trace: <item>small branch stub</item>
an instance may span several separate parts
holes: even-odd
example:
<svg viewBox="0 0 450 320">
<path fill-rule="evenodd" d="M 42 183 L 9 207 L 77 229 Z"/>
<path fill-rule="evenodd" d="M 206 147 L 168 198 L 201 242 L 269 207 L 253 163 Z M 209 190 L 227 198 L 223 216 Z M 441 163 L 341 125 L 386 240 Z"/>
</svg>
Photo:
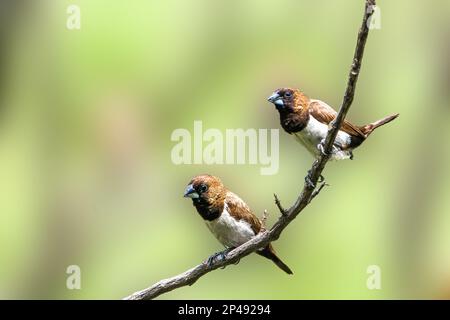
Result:
<svg viewBox="0 0 450 320">
<path fill-rule="evenodd" d="M 328 184 L 324 181 L 322 181 L 319 185 L 314 191 L 311 196 L 310 201 L 311 202 L 322 190 L 325 186 L 329 186 L 329 184 Z"/>
<path fill-rule="evenodd" d="M 287 214 L 287 210 L 282 207 L 284 206 L 282 206 L 280 201 L 277 195 L 275 194 L 274 193 L 275 203 L 277 206 L 282 216 L 286 216 Z"/>
<path fill-rule="evenodd" d="M 267 230 L 266 226 L 268 215 L 268 214 L 267 210 L 264 210 L 263 215 L 261 221 L 262 226 L 261 231 L 265 231 Z"/>
</svg>

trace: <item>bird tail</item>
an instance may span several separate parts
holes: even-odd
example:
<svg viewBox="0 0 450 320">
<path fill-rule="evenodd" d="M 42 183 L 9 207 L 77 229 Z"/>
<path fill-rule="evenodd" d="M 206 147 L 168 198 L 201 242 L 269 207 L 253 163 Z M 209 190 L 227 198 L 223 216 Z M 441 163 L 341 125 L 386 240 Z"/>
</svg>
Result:
<svg viewBox="0 0 450 320">
<path fill-rule="evenodd" d="M 363 132 L 366 137 L 366 138 L 377 128 L 392 121 L 398 117 L 400 115 L 398 114 L 393 114 L 395 115 L 391 115 L 379 120 L 361 127 L 361 131 Z"/>
<path fill-rule="evenodd" d="M 278 257 L 275 252 L 271 244 L 270 244 L 262 250 L 261 251 L 257 251 L 258 254 L 273 261 L 278 267 L 288 274 L 293 274 L 293 273 L 289 267 L 282 261 Z"/>
</svg>

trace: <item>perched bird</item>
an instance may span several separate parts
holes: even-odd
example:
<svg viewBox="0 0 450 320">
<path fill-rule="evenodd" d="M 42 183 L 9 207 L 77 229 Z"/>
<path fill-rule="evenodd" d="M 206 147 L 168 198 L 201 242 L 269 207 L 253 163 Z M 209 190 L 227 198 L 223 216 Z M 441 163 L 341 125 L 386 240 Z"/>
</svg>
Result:
<svg viewBox="0 0 450 320">
<path fill-rule="evenodd" d="M 281 125 L 286 132 L 294 135 L 297 140 L 315 157 L 320 156 L 320 153 L 324 153 L 324 143 L 330 122 L 335 119 L 337 113 L 334 109 L 324 102 L 316 99 L 311 99 L 299 90 L 290 88 L 282 88 L 275 91 L 267 100 L 274 104 L 279 113 Z M 397 118 L 399 114 L 395 114 L 363 126 L 357 126 L 345 120 L 339 130 L 332 149 L 330 160 L 353 159 L 352 151 L 363 143 L 375 129 Z"/>
<path fill-rule="evenodd" d="M 227 249 L 210 257 L 213 259 L 220 254 L 223 258 L 230 251 L 248 241 L 259 233 L 262 227 L 262 223 L 253 213 L 246 203 L 234 193 L 226 189 L 220 179 L 214 176 L 205 174 L 194 177 L 187 186 L 184 193 L 184 197 L 192 198 L 193 204 L 202 218 L 203 218 L 207 226 L 214 235 Z M 256 253 L 271 260 L 281 269 L 287 273 L 292 274 L 291 269 L 278 258 L 271 244 L 270 244 Z"/>
</svg>

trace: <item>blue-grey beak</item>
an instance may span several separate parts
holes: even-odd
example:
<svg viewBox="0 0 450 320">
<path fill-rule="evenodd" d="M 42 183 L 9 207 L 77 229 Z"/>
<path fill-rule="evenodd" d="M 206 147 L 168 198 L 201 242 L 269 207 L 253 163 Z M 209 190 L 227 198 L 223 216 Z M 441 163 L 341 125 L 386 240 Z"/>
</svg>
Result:
<svg viewBox="0 0 450 320">
<path fill-rule="evenodd" d="M 272 103 L 277 106 L 283 106 L 284 104 L 282 100 L 280 95 L 276 92 L 274 92 L 269 98 L 268 96 L 268 101 Z"/>
<path fill-rule="evenodd" d="M 195 198 L 199 198 L 199 194 L 194 189 L 192 184 L 189 184 L 186 188 L 184 193 L 184 197 Z"/>
</svg>

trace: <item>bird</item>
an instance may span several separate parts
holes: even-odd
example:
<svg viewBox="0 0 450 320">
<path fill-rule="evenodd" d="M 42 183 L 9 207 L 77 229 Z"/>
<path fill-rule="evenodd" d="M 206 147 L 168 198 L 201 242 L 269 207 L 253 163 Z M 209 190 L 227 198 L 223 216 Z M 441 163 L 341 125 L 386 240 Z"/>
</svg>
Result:
<svg viewBox="0 0 450 320">
<path fill-rule="evenodd" d="M 215 258 L 219 256 L 223 259 L 230 251 L 248 241 L 257 235 L 262 229 L 262 223 L 245 202 L 238 196 L 227 189 L 219 178 L 208 174 L 203 174 L 194 177 L 188 184 L 184 192 L 184 197 L 191 198 L 194 206 L 208 228 L 217 239 L 226 249 L 211 256 L 208 260 L 209 265 Z M 293 274 L 290 268 L 283 262 L 278 257 L 272 245 L 268 244 L 265 248 L 256 251 L 256 253 L 266 258 L 271 260 L 281 269 L 288 274 Z"/>
<path fill-rule="evenodd" d="M 294 135 L 295 139 L 300 143 L 317 159 L 324 152 L 324 144 L 330 123 L 336 118 L 337 112 L 330 106 L 326 103 L 320 100 L 310 98 L 298 89 L 290 88 L 280 88 L 275 91 L 268 97 L 268 101 L 274 104 L 279 113 L 281 127 L 288 133 Z M 388 123 L 397 118 L 400 115 L 397 113 L 386 117 L 374 122 L 361 126 L 357 126 L 346 120 L 344 120 L 334 142 L 330 156 L 330 160 L 336 160 L 353 159 L 353 150 L 361 145 L 375 129 Z"/>
</svg>

